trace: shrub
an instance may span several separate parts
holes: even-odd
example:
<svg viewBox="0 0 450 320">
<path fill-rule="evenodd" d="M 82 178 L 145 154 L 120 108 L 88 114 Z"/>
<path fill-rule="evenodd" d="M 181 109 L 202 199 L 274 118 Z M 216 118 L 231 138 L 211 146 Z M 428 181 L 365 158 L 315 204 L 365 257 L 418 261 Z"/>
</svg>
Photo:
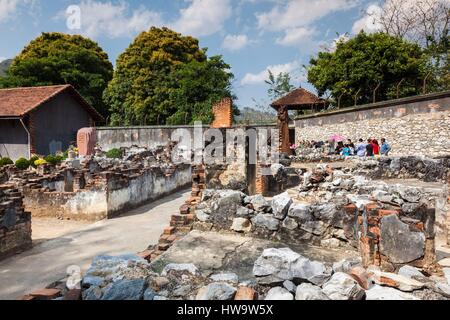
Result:
<svg viewBox="0 0 450 320">
<path fill-rule="evenodd" d="M 39 158 L 38 156 L 32 156 L 29 161 L 30 165 L 34 168 L 36 168 L 35 162 L 40 159 Z"/>
<path fill-rule="evenodd" d="M 37 167 L 41 165 L 49 163 L 45 160 L 43 159 L 39 159 L 34 162 L 35 167 Z"/>
<path fill-rule="evenodd" d="M 19 158 L 15 163 L 15 165 L 18 169 L 23 170 L 24 170 L 28 169 L 30 165 L 30 161 L 24 158 Z"/>
<path fill-rule="evenodd" d="M 44 156 L 44 160 L 48 163 L 52 165 L 56 165 L 58 162 L 57 158 L 53 155 L 49 155 L 45 157 Z"/>
<path fill-rule="evenodd" d="M 118 159 L 122 158 L 122 151 L 116 148 L 110 150 L 106 153 L 106 157 L 112 159 Z"/>
<path fill-rule="evenodd" d="M 68 158 L 64 157 L 64 155 L 58 155 L 55 157 L 58 163 L 60 163 Z"/>
<path fill-rule="evenodd" d="M 2 157 L 4 158 L 0 158 L 0 167 L 2 166 L 14 164 L 14 163 L 11 159 L 7 157 Z"/>
</svg>

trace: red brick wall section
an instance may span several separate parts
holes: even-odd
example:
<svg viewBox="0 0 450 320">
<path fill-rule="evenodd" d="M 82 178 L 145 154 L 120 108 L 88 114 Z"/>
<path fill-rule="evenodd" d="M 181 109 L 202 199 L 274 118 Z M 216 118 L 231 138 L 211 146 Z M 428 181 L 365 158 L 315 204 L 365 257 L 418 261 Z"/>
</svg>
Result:
<svg viewBox="0 0 450 320">
<path fill-rule="evenodd" d="M 263 170 L 269 166 L 261 164 L 257 164 L 257 168 L 255 184 L 255 190 L 256 194 L 266 195 L 268 187 L 267 176 L 263 175 Z"/>
<path fill-rule="evenodd" d="M 93 155 L 95 151 L 95 147 L 97 142 L 96 139 L 96 129 L 94 128 L 83 128 L 78 131 L 77 136 L 77 146 L 79 150 L 79 154 L 82 156 L 86 156 Z"/>
<path fill-rule="evenodd" d="M 233 117 L 232 102 L 231 98 L 224 98 L 222 101 L 212 107 L 213 111 L 214 119 L 212 124 L 211 125 L 212 128 L 231 128 L 233 124 Z"/>
</svg>

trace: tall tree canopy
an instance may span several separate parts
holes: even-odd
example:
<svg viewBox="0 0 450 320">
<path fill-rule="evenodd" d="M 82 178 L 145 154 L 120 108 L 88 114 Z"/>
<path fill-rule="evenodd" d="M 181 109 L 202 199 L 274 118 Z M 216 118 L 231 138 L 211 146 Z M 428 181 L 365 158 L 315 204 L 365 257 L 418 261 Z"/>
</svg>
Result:
<svg viewBox="0 0 450 320">
<path fill-rule="evenodd" d="M 224 62 L 220 56 L 214 56 L 209 59 L 201 62 L 194 60 L 188 63 L 175 68 L 173 75 L 174 82 L 176 85 L 171 93 L 169 98 L 172 104 L 177 107 L 174 114 L 167 118 L 167 124 L 174 125 L 192 123 L 196 121 L 200 121 L 204 123 L 211 123 L 213 119 L 212 109 L 212 105 L 219 101 L 225 97 L 232 97 L 231 88 L 231 82 L 233 75 L 225 70 L 230 70 L 230 66 Z"/>
<path fill-rule="evenodd" d="M 381 6 L 381 10 L 375 14 L 371 14 L 374 23 L 384 32 L 418 44 L 423 48 L 428 59 L 427 63 L 428 85 L 431 91 L 436 91 L 450 89 L 450 42 L 449 38 L 450 18 L 450 1 L 446 0 L 416 0 L 412 1 L 398 0 L 384 0 Z"/>
<path fill-rule="evenodd" d="M 108 55 L 93 41 L 78 35 L 69 35 L 61 33 L 44 33 L 29 43 L 21 53 L 14 59 L 6 77 L 0 79 L 0 87 L 37 86 L 49 85 L 70 84 L 74 86 L 88 102 L 92 104 L 101 114 L 107 116 L 108 111 L 102 100 L 102 94 L 113 74 L 113 67 L 108 59 Z"/>
<path fill-rule="evenodd" d="M 141 33 L 127 49 L 118 58 L 113 79 L 104 94 L 104 101 L 110 106 L 112 114 L 109 122 L 113 125 L 177 124 L 211 118 L 211 114 L 207 111 L 213 103 L 230 94 L 230 90 L 232 75 L 228 72 L 229 66 L 219 57 L 206 58 L 206 49 L 199 49 L 198 39 L 188 36 L 184 36 L 169 29 L 152 27 L 148 32 Z"/>
<path fill-rule="evenodd" d="M 362 32 L 348 41 L 340 41 L 337 45 L 335 52 L 320 52 L 316 58 L 311 59 L 308 69 L 308 81 L 316 87 L 320 95 L 330 92 L 336 100 L 342 95 L 341 106 L 354 104 L 354 96 L 359 96 L 357 103 L 369 103 L 373 101 L 373 91 L 378 87 L 376 94 L 377 101 L 395 98 L 397 94 L 397 84 L 401 81 L 399 96 L 413 95 L 421 93 L 422 81 L 426 72 L 426 61 L 424 53 L 420 46 L 384 33 L 367 34 Z"/>
<path fill-rule="evenodd" d="M 291 83 L 291 77 L 289 73 L 281 73 L 275 76 L 271 70 L 268 70 L 269 78 L 264 82 L 269 85 L 268 93 L 269 97 L 273 100 L 280 98 L 296 88 Z"/>
</svg>

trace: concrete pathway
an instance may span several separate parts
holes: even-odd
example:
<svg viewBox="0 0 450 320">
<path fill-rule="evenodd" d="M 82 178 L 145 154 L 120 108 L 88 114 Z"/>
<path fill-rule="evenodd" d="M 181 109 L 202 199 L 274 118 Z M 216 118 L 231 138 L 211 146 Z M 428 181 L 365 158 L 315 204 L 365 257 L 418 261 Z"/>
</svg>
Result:
<svg viewBox="0 0 450 320">
<path fill-rule="evenodd" d="M 113 255 L 125 253 L 135 253 L 145 250 L 149 245 L 157 243 L 164 228 L 169 225 L 171 215 L 176 214 L 189 195 L 189 191 L 182 191 L 129 212 L 116 219 L 101 221 L 82 228 L 75 232 L 38 244 L 30 250 L 0 262 L 0 299 L 15 299 L 31 291 L 42 288 L 65 277 L 67 268 L 73 265 L 79 266 L 84 271 L 88 268 L 93 257 L 100 254 L 109 254 Z"/>
</svg>

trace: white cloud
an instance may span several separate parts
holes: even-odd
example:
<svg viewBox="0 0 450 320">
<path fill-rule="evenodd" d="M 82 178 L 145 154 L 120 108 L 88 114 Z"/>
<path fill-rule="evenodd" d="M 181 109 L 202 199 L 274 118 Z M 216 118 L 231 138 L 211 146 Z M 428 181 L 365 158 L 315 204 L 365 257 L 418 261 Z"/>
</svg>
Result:
<svg viewBox="0 0 450 320">
<path fill-rule="evenodd" d="M 381 25 L 377 21 L 378 17 L 380 17 L 382 10 L 380 6 L 376 4 L 371 4 L 367 9 L 363 17 L 362 17 L 354 23 L 352 29 L 352 33 L 356 34 L 363 30 L 368 33 L 372 33 L 381 30 Z"/>
<path fill-rule="evenodd" d="M 17 9 L 20 0 L 0 0 L 0 23 L 5 21 L 9 19 Z"/>
<path fill-rule="evenodd" d="M 286 1 L 277 3 L 270 11 L 256 14 L 259 28 L 263 30 L 275 31 L 279 31 L 291 28 L 295 28 L 309 25 L 315 21 L 324 17 L 333 12 L 350 9 L 354 7 L 358 4 L 358 0 L 335 0 L 331 1 L 327 0 L 288 0 L 286 4 Z"/>
<path fill-rule="evenodd" d="M 266 80 L 268 80 L 269 70 L 277 77 L 280 73 L 290 73 L 294 80 L 301 80 L 297 79 L 300 73 L 300 65 L 298 61 L 294 61 L 289 63 L 269 66 L 260 72 L 255 74 L 251 73 L 247 73 L 241 81 L 241 85 L 251 85 L 262 84 Z"/>
<path fill-rule="evenodd" d="M 224 39 L 222 44 L 222 48 L 232 51 L 237 51 L 243 48 L 248 45 L 250 41 L 247 36 L 248 35 L 227 35 Z"/>
<path fill-rule="evenodd" d="M 128 5 L 125 1 L 121 1 L 116 4 L 110 2 L 104 2 L 89 0 L 83 0 L 79 5 L 81 9 L 81 33 L 89 37 L 97 37 L 100 35 L 105 35 L 111 38 L 130 36 L 134 34 L 148 29 L 152 26 L 162 25 L 162 20 L 159 12 L 149 10 L 143 7 L 131 12 Z"/>
<path fill-rule="evenodd" d="M 316 30 L 313 28 L 299 27 L 297 28 L 293 28 L 285 30 L 285 35 L 281 38 L 279 38 L 275 41 L 279 44 L 286 46 L 296 46 L 302 43 L 308 42 L 312 41 L 312 37 L 316 34 Z"/>
<path fill-rule="evenodd" d="M 186 8 L 180 10 L 180 17 L 169 26 L 178 32 L 194 36 L 207 36 L 216 33 L 222 29 L 226 20 L 231 16 L 232 10 L 230 0 L 188 0 L 192 3 Z"/>
<path fill-rule="evenodd" d="M 337 48 L 337 45 L 342 42 L 347 42 L 350 38 L 347 34 L 344 34 L 340 35 L 334 39 L 333 40 L 330 48 L 329 49 L 330 52 L 335 52 Z"/>
<path fill-rule="evenodd" d="M 0 62 L 2 62 L 8 58 L 2 57 L 0 57 Z"/>
</svg>

